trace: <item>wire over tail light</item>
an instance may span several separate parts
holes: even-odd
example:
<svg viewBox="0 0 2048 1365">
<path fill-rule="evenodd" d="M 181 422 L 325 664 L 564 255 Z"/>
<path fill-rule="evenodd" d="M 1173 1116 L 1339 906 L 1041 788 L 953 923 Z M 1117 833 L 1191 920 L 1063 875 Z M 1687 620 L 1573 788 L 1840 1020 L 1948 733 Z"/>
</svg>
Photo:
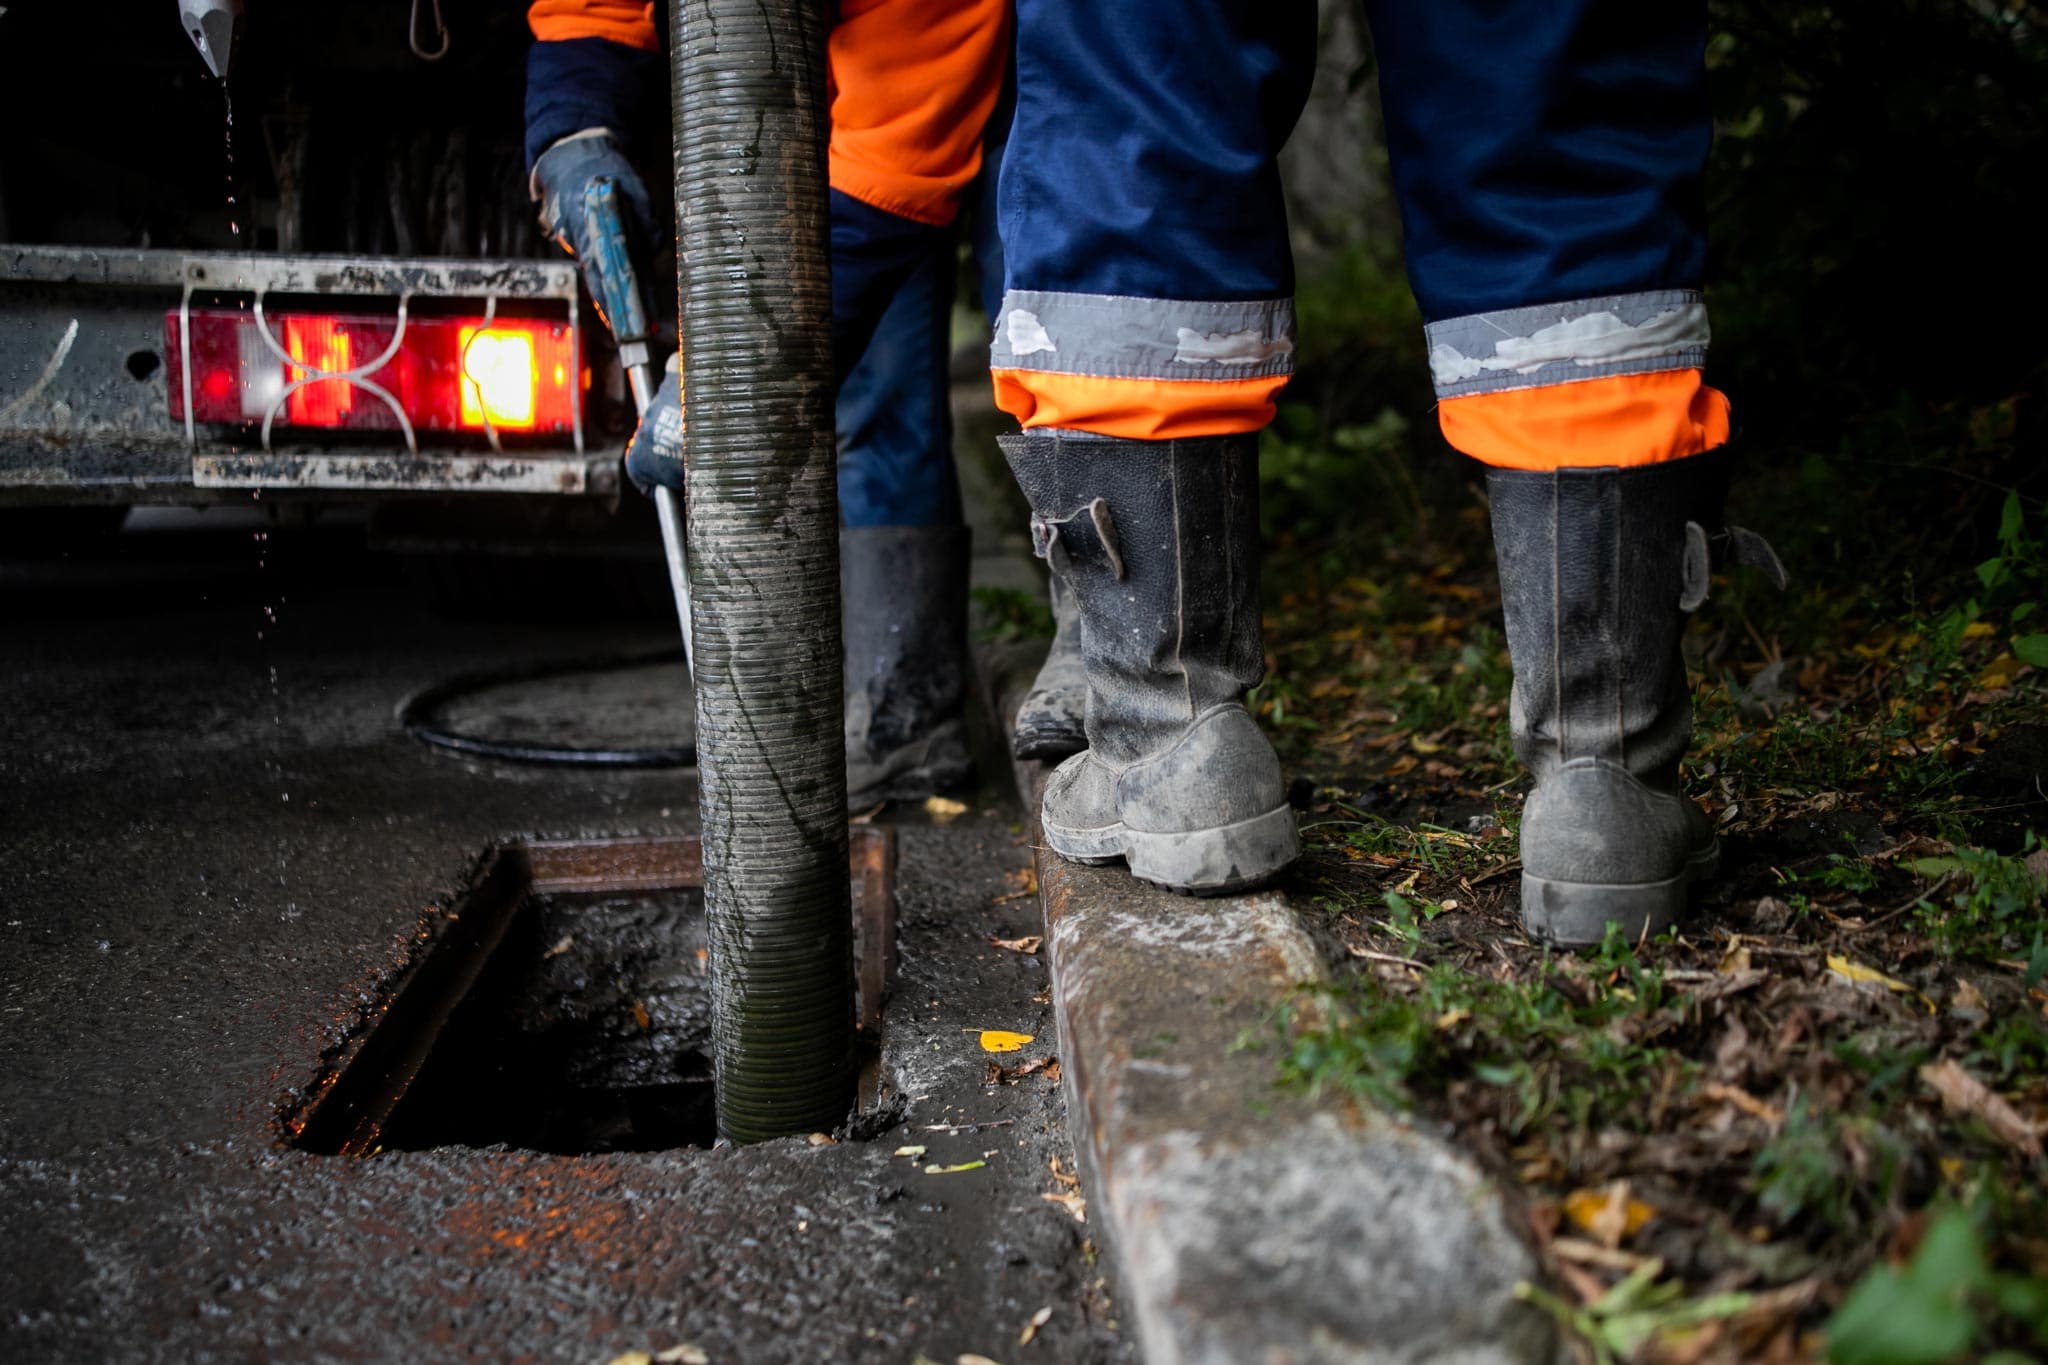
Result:
<svg viewBox="0 0 2048 1365">
<path fill-rule="evenodd" d="M 528 318 L 424 317 L 278 312 L 259 317 L 238 309 L 206 308 L 165 314 L 170 416 L 184 422 L 188 395 L 195 422 L 315 429 L 523 433 L 570 432 L 575 424 L 579 363 L 572 329 L 562 322 Z"/>
</svg>

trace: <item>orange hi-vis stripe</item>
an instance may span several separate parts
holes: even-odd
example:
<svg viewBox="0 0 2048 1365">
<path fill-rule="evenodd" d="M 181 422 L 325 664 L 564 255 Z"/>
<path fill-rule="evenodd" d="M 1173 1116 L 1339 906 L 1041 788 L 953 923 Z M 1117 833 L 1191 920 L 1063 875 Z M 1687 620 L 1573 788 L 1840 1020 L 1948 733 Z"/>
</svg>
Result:
<svg viewBox="0 0 2048 1365">
<path fill-rule="evenodd" d="M 992 369 L 996 406 L 1017 419 L 1024 429 L 1048 427 L 1140 440 L 1187 439 L 1258 431 L 1273 419 L 1276 396 L 1289 380 L 1286 374 L 1234 380 L 1171 380 L 1105 377 L 1023 369 Z"/>
<path fill-rule="evenodd" d="M 652 4 L 636 0 L 535 0 L 528 8 L 529 28 L 539 41 L 564 41 L 587 38 L 602 38 L 644 51 L 660 51 Z"/>
<path fill-rule="evenodd" d="M 1437 406 L 1440 425 L 1448 444 L 1483 463 L 1500 468 L 1545 471 L 1567 468 L 1636 466 L 1673 460 L 1701 453 L 1727 442 L 1731 431 L 1730 406 L 1724 394 L 1705 384 L 1699 369 L 1674 369 L 1496 391 L 1444 399 Z"/>
</svg>

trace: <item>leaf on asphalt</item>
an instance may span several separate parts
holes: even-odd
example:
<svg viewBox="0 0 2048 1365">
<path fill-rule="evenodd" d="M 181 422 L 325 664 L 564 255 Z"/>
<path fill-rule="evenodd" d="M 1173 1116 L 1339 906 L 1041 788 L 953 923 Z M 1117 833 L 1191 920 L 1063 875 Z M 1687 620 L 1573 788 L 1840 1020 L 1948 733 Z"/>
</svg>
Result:
<svg viewBox="0 0 2048 1365">
<path fill-rule="evenodd" d="M 557 942 L 544 952 L 543 959 L 550 959 L 559 956 L 569 950 L 573 943 L 573 935 L 564 934 Z"/>
<path fill-rule="evenodd" d="M 1018 1345 L 1027 1347 L 1035 1338 L 1039 1330 L 1049 1321 L 1053 1311 L 1052 1307 L 1048 1305 L 1034 1313 L 1020 1333 Z"/>
<path fill-rule="evenodd" d="M 1061 1073 L 1057 1056 L 1047 1055 L 1031 1059 L 1015 1067 L 1005 1067 L 995 1062 L 989 1062 L 984 1080 L 984 1085 L 1013 1084 L 1031 1075 L 1042 1073 L 1050 1080 L 1059 1081 Z"/>
<path fill-rule="evenodd" d="M 1581 1188 L 1564 1197 L 1564 1209 L 1569 1219 L 1608 1248 L 1616 1247 L 1624 1237 L 1631 1236 L 1655 1217 L 1657 1210 L 1646 1202 L 1631 1197 L 1629 1181 L 1614 1181 L 1604 1188 Z"/>
<path fill-rule="evenodd" d="M 947 824 L 967 812 L 968 806 L 964 802 L 940 796 L 933 796 L 926 799 L 923 806 L 926 813 L 935 824 Z"/>
<path fill-rule="evenodd" d="M 807 1137 L 808 1144 L 815 1147 L 837 1145 L 837 1140 L 825 1132 L 812 1132 Z"/>
<path fill-rule="evenodd" d="M 990 939 L 992 946 L 1008 951 L 1025 955 L 1035 955 L 1043 944 L 1043 936 L 1027 936 L 1014 939 Z"/>
<path fill-rule="evenodd" d="M 1018 1051 L 1036 1040 L 1033 1035 L 1000 1030 L 981 1030 L 979 1036 L 979 1044 L 984 1051 L 991 1053 L 1006 1053 Z"/>
<path fill-rule="evenodd" d="M 963 1353 L 956 1357 L 955 1365 L 1000 1365 L 1000 1363 L 986 1356 L 974 1353 Z"/>
<path fill-rule="evenodd" d="M 637 1027 L 643 1032 L 650 1031 L 652 1027 L 651 1016 L 642 1002 L 635 1000 L 631 1006 L 631 1015 Z"/>
<path fill-rule="evenodd" d="M 653 1365 L 653 1358 L 650 1353 L 643 1351 L 628 1351 L 615 1356 L 609 1361 L 607 1365 Z"/>
<path fill-rule="evenodd" d="M 892 1157 L 907 1158 L 915 1158 L 924 1156 L 927 1151 L 926 1145 L 912 1145 L 900 1146 L 892 1152 Z"/>
<path fill-rule="evenodd" d="M 1059 1193 L 1048 1192 L 1041 1194 L 1040 1199 L 1060 1206 L 1079 1223 L 1086 1224 L 1086 1205 L 1084 1197 L 1075 1192 Z"/>
<path fill-rule="evenodd" d="M 653 1359 L 659 1365 L 709 1365 L 709 1355 L 703 1348 L 691 1343 L 680 1343 L 654 1355 Z"/>
<path fill-rule="evenodd" d="M 1013 889 L 995 898 L 994 903 L 998 904 L 1033 897 L 1039 892 L 1039 886 L 1035 865 L 1027 864 L 1007 874 L 1005 879 Z"/>
<path fill-rule="evenodd" d="M 935 1164 L 927 1165 L 924 1169 L 925 1175 L 944 1175 L 958 1173 L 983 1168 L 987 1164 L 985 1160 L 978 1159 L 972 1161 L 943 1166 Z"/>
<path fill-rule="evenodd" d="M 1921 1066 L 1919 1077 L 1938 1093 L 1949 1110 L 1977 1116 L 1998 1137 L 2029 1158 L 2038 1158 L 2042 1155 L 2041 1132 L 2000 1095 L 1972 1076 L 1951 1058 L 1938 1063 Z"/>
</svg>

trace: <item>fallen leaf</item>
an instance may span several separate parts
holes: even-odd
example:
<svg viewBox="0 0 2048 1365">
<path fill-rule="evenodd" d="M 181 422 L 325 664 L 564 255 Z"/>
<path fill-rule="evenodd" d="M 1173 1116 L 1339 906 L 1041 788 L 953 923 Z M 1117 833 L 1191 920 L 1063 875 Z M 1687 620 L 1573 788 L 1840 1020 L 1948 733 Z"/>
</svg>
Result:
<svg viewBox="0 0 2048 1365">
<path fill-rule="evenodd" d="M 935 824 L 946 824 L 966 813 L 968 809 L 967 803 L 940 796 L 933 796 L 926 799 L 923 808 Z"/>
<path fill-rule="evenodd" d="M 1026 1034 L 999 1030 L 981 1030 L 979 1036 L 979 1042 L 982 1049 L 990 1053 L 1007 1053 L 1017 1051 L 1035 1041 L 1035 1036 Z"/>
<path fill-rule="evenodd" d="M 815 1147 L 837 1145 L 837 1140 L 825 1132 L 813 1132 L 807 1136 L 808 1144 Z"/>
<path fill-rule="evenodd" d="M 2042 1156 L 2041 1132 L 1997 1093 L 1971 1075 L 1952 1059 L 1919 1068 L 1919 1077 L 1936 1091 L 1949 1111 L 1969 1114 L 1981 1119 L 1994 1134 L 2025 1156 L 2036 1159 Z"/>
<path fill-rule="evenodd" d="M 1979 990 L 1967 979 L 1958 977 L 1957 982 L 1957 989 L 1950 1002 L 1950 1010 L 1960 1013 L 1973 1013 L 1981 1015 L 1989 1013 L 1987 1003 Z"/>
<path fill-rule="evenodd" d="M 1035 1312 L 1020 1333 L 1019 1346 L 1028 1346 L 1035 1338 L 1039 1330 L 1049 1321 L 1053 1311 L 1049 1304 Z"/>
<path fill-rule="evenodd" d="M 1436 1018 L 1433 1026 L 1436 1031 L 1446 1031 L 1471 1018 L 1471 1011 L 1463 1008 L 1455 1008 L 1445 1011 Z"/>
<path fill-rule="evenodd" d="M 653 1365 L 653 1358 L 650 1353 L 643 1351 L 628 1351 L 611 1358 L 607 1365 Z"/>
<path fill-rule="evenodd" d="M 924 1175 L 944 1175 L 968 1171 L 985 1167 L 987 1163 L 983 1160 L 978 1159 L 972 1161 L 944 1166 L 934 1164 L 924 1167 Z"/>
<path fill-rule="evenodd" d="M 676 1345 L 656 1354 L 653 1359 L 661 1365 L 709 1365 L 709 1355 L 702 1347 L 688 1343 Z"/>
<path fill-rule="evenodd" d="M 1783 1111 L 1737 1087 L 1719 1082 L 1710 1082 L 1700 1087 L 1698 1094 L 1704 1099 L 1725 1102 L 1753 1116 L 1775 1125 L 1783 1120 Z"/>
<path fill-rule="evenodd" d="M 1616 1247 L 1623 1238 L 1632 1235 L 1657 1215 L 1655 1207 L 1631 1196 L 1629 1181 L 1614 1181 L 1604 1188 L 1582 1188 L 1567 1195 L 1564 1201 L 1565 1212 L 1572 1222 L 1610 1248 Z"/>
<path fill-rule="evenodd" d="M 1016 1067 L 1006 1067 L 994 1062 L 989 1063 L 984 1080 L 985 1085 L 1013 1084 L 1033 1074 L 1044 1073 L 1049 1080 L 1057 1081 L 1060 1077 L 1060 1065 L 1056 1056 L 1047 1055 L 1032 1059 Z"/>
<path fill-rule="evenodd" d="M 990 939 L 992 946 L 1008 951 L 1026 955 L 1035 955 L 1043 944 L 1043 936 L 1027 936 L 1014 939 Z"/>
<path fill-rule="evenodd" d="M 1739 936 L 1731 938 L 1730 946 L 1715 968 L 1718 973 L 1730 973 L 1750 970 L 1752 965 L 1750 952 L 1747 946 L 1741 944 Z"/>
<path fill-rule="evenodd" d="M 1041 1199 L 1058 1205 L 1064 1209 L 1079 1223 L 1086 1224 L 1086 1208 L 1085 1199 L 1077 1193 L 1049 1193 L 1041 1193 Z"/>
<path fill-rule="evenodd" d="M 913 1158 L 925 1156 L 927 1149 L 925 1145 L 907 1145 L 899 1147 L 892 1152 L 892 1157 L 907 1158 Z"/>
<path fill-rule="evenodd" d="M 1995 659 L 1976 675 L 1975 684 L 1978 688 L 1989 691 L 1997 691 L 2010 687 L 2015 677 L 2028 666 L 2009 652 Z"/>
<path fill-rule="evenodd" d="M 1828 969 L 1833 973 L 1855 984 L 1876 984 L 1893 993 L 1913 995 L 1923 1003 L 1931 1014 L 1936 1011 L 1933 1003 L 1907 984 L 1839 954 L 1829 954 L 1826 959 Z"/>
<path fill-rule="evenodd" d="M 989 1357 L 974 1353 L 964 1353 L 956 1357 L 955 1365 L 1001 1365 Z"/>
<path fill-rule="evenodd" d="M 564 953 L 573 945 L 573 935 L 565 934 L 542 955 L 544 959 L 551 959 Z"/>
<path fill-rule="evenodd" d="M 642 1002 L 636 1000 L 631 1005 L 631 1015 L 638 1028 L 643 1032 L 651 1030 L 652 1024 L 651 1017 Z"/>
</svg>

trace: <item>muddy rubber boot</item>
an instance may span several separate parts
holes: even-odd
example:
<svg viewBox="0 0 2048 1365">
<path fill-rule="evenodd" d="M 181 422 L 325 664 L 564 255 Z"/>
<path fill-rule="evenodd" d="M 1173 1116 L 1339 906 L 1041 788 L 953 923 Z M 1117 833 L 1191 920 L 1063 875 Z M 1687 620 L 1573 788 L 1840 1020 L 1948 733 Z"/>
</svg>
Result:
<svg viewBox="0 0 2048 1365">
<path fill-rule="evenodd" d="M 1521 824 L 1522 920 L 1533 939 L 1568 946 L 1597 945 L 1613 923 L 1632 941 L 1672 925 L 1686 907 L 1689 886 L 1715 872 L 1720 849 L 1711 823 L 1679 787 L 1679 764 L 1690 737 L 1692 707 L 1679 640 L 1687 618 L 1706 598 L 1714 554 L 1766 567 L 1783 584 L 1783 567 L 1753 533 L 1719 525 L 1729 461 L 1724 449 L 1645 467 L 1535 471 L 1488 470 L 1487 481 L 1513 671 L 1511 730 L 1515 751 L 1536 779 Z"/>
<path fill-rule="evenodd" d="M 885 799 L 920 799 L 966 784 L 973 772 L 962 715 L 967 676 L 966 623 L 969 535 L 966 527 L 845 527 L 840 534 L 846 700 L 845 735 L 849 804 L 857 809 Z"/>
<path fill-rule="evenodd" d="M 1081 627 L 1078 604 L 1062 578 L 1054 575 L 1049 586 L 1056 629 L 1048 654 L 1016 714 L 1011 749 L 1016 758 L 1058 762 L 1087 748 L 1084 724 L 1086 681 L 1080 646 Z"/>
<path fill-rule="evenodd" d="M 1135 877 L 1178 891 L 1213 894 L 1245 889 L 1270 879 L 1298 855 L 1298 841 L 1277 758 L 1242 701 L 1264 672 L 1258 598 L 1256 440 L 1251 436 L 1156 442 L 1035 434 L 1002 438 L 1003 449 L 1031 507 L 1034 547 L 1072 592 L 1080 611 L 1088 749 L 1064 761 L 1048 781 L 1040 816 L 1047 843 L 1064 858 L 1089 864 L 1125 859 Z"/>
</svg>

